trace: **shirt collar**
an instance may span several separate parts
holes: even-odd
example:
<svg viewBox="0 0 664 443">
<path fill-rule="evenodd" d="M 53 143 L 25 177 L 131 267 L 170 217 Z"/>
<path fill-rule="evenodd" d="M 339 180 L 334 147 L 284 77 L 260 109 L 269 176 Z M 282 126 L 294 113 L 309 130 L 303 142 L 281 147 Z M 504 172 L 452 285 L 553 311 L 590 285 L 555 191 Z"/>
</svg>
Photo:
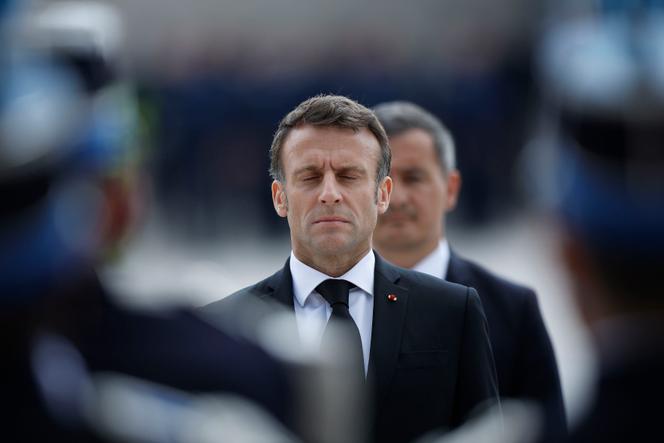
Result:
<svg viewBox="0 0 664 443">
<path fill-rule="evenodd" d="M 333 278 L 343 279 L 352 283 L 357 287 L 368 294 L 373 295 L 375 260 L 374 252 L 371 249 L 360 261 L 347 272 L 339 277 L 331 277 L 303 263 L 291 251 L 290 260 L 290 269 L 293 281 L 293 287 L 295 298 L 300 305 L 304 306 L 309 296 L 319 284 L 328 279 Z"/>
<path fill-rule="evenodd" d="M 450 249 L 448 241 L 445 239 L 441 239 L 437 248 L 417 263 L 412 269 L 421 272 L 431 275 L 435 277 L 444 279 L 446 277 L 448 269 L 450 257 Z"/>
</svg>

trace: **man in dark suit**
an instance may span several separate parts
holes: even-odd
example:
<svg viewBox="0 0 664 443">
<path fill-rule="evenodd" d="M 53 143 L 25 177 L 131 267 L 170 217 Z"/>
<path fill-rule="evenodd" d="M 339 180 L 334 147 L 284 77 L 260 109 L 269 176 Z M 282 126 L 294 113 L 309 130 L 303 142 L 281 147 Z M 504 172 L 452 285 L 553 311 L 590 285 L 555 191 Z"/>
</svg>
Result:
<svg viewBox="0 0 664 443">
<path fill-rule="evenodd" d="M 392 165 L 390 175 L 395 183 L 388 212 L 379 217 L 374 236 L 374 243 L 377 251 L 388 260 L 400 266 L 427 273 L 436 277 L 475 288 L 480 296 L 489 326 L 489 335 L 495 359 L 501 397 L 533 400 L 542 406 L 553 431 L 558 435 L 564 434 L 566 427 L 565 413 L 556 361 L 551 343 L 540 313 L 536 296 L 532 290 L 500 278 L 482 267 L 461 257 L 449 247 L 445 230 L 445 215 L 455 207 L 461 184 L 461 176 L 455 165 L 454 143 L 450 133 L 437 118 L 417 105 L 407 102 L 393 102 L 377 105 L 374 111 L 389 135 L 392 152 Z"/>
<path fill-rule="evenodd" d="M 346 325 L 349 332 L 343 347 L 356 350 L 359 372 L 374 389 L 371 439 L 382 442 L 405 442 L 435 428 L 451 428 L 461 424 L 477 407 L 497 401 L 494 365 L 480 302 L 475 290 L 390 265 L 372 251 L 372 235 L 378 215 L 384 213 L 389 204 L 392 182 L 389 176 L 390 152 L 385 132 L 373 113 L 362 105 L 342 96 L 318 96 L 302 102 L 281 121 L 271 147 L 272 196 L 275 209 L 280 216 L 288 219 L 291 235 L 292 254 L 284 267 L 274 275 L 225 299 L 202 308 L 204 314 L 216 316 L 238 304 L 257 299 L 275 301 L 293 311 L 303 346 L 326 347 L 328 318 Z M 343 288 L 332 297 L 330 287 Z"/>
</svg>

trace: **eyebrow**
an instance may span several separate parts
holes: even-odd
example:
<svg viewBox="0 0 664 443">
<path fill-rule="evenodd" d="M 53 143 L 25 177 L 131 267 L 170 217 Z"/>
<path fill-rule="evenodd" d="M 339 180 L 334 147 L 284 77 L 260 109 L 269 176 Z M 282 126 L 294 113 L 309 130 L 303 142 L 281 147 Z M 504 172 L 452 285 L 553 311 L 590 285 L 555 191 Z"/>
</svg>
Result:
<svg viewBox="0 0 664 443">
<path fill-rule="evenodd" d="M 338 173 L 355 173 L 361 175 L 362 175 L 366 174 L 366 170 L 363 168 L 355 166 L 347 166 L 339 168 L 334 172 Z"/>
<path fill-rule="evenodd" d="M 301 175 L 305 173 L 315 173 L 319 172 L 320 168 L 316 166 L 312 165 L 307 165 L 309 166 L 305 166 L 298 169 L 293 172 L 293 176 L 297 176 Z"/>
</svg>

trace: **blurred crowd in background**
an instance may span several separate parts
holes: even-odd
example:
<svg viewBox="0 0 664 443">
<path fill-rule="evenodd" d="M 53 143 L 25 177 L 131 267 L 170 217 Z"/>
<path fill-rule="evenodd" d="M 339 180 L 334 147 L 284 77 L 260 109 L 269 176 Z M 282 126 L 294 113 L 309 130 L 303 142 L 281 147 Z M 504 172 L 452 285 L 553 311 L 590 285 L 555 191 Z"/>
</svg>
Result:
<svg viewBox="0 0 664 443">
<path fill-rule="evenodd" d="M 405 4 L 401 2 L 253 2 L 199 2 L 187 7 L 179 5 L 157 17 L 129 4 L 126 8 L 148 22 L 133 31 L 137 69 L 153 105 L 158 126 L 154 167 L 159 204 L 177 231 L 194 238 L 214 236 L 247 223 L 255 224 L 266 234 L 283 233 L 267 195 L 268 183 L 266 149 L 277 120 L 297 103 L 317 93 L 345 94 L 368 106 L 393 99 L 413 100 L 443 118 L 458 139 L 460 168 L 469 171 L 458 216 L 468 223 L 483 224 L 523 203 L 515 177 L 516 162 L 530 134 L 536 102 L 533 77 L 533 54 L 542 30 L 545 5 L 520 1 L 495 3 L 485 1 Z"/>
</svg>

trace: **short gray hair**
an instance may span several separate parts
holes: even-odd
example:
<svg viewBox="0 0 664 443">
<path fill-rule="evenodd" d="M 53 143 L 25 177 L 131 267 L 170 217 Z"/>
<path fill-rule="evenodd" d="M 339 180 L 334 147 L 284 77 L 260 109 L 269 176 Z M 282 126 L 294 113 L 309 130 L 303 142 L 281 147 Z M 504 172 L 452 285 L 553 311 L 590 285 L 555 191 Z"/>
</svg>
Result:
<svg viewBox="0 0 664 443">
<path fill-rule="evenodd" d="M 285 180 L 281 158 L 281 152 L 285 141 L 292 128 L 299 125 L 328 126 L 333 126 L 352 129 L 357 132 L 366 127 L 373 133 L 379 143 L 380 151 L 377 168 L 376 182 L 380 183 L 389 173 L 391 160 L 391 153 L 386 132 L 373 111 L 347 97 L 335 95 L 318 95 L 302 102 L 282 119 L 274 136 L 270 151 L 270 174 L 273 179 L 283 182 Z"/>
<path fill-rule="evenodd" d="M 378 104 L 374 107 L 374 111 L 390 138 L 412 129 L 422 129 L 432 137 L 436 155 L 444 174 L 456 169 L 455 144 L 450 132 L 440 120 L 432 114 L 414 103 L 405 101 L 395 101 Z"/>
</svg>

